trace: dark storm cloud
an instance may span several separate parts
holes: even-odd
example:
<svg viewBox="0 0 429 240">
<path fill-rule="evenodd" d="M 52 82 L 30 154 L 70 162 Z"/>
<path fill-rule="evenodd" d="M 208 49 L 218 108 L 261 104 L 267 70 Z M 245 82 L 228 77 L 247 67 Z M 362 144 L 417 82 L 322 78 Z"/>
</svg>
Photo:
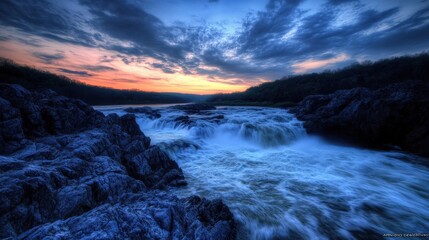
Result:
<svg viewBox="0 0 429 240">
<path fill-rule="evenodd" d="M 221 49 L 212 49 L 204 52 L 203 58 L 205 63 L 209 65 L 218 67 L 219 68 L 223 71 L 233 73 L 245 73 L 252 74 L 261 73 L 265 70 L 264 69 L 254 66 L 251 65 L 251 64 L 240 59 L 229 59 L 225 57 Z"/>
<path fill-rule="evenodd" d="M 10 40 L 10 38 L 5 36 L 1 36 L 0 34 L 0 41 L 5 41 Z"/>
<path fill-rule="evenodd" d="M 365 31 L 370 29 L 382 21 L 392 16 L 398 12 L 398 8 L 395 8 L 380 12 L 373 10 L 366 11 L 359 14 L 356 22 L 340 27 L 332 27 L 336 14 L 336 12 L 331 11 L 321 12 L 303 19 L 302 30 L 297 32 L 295 39 L 297 43 L 291 45 L 283 51 L 278 51 L 274 54 L 299 56 L 297 55 L 317 54 L 329 51 L 340 50 L 348 52 L 357 47 L 351 43 L 357 43 L 362 39 L 361 34 Z"/>
<path fill-rule="evenodd" d="M 127 83 L 141 83 L 141 79 L 135 79 L 119 78 L 113 78 L 112 80 L 116 82 Z M 157 78 L 144 78 L 145 80 L 154 81 L 162 81 L 165 79 Z"/>
<path fill-rule="evenodd" d="M 255 18 L 249 18 L 244 21 L 242 34 L 239 36 L 239 40 L 242 44 L 241 51 L 253 50 L 254 49 L 267 44 L 272 40 L 276 40 L 282 34 L 283 34 L 294 26 L 294 19 L 299 16 L 299 12 L 298 7 L 302 0 L 293 0 L 289 1 L 283 0 L 272 0 L 267 4 L 265 12 L 259 12 Z"/>
<path fill-rule="evenodd" d="M 326 0 L 317 11 L 307 11 L 302 8 L 304 0 L 268 0 L 264 10 L 249 15 L 243 21 L 241 27 L 232 34 L 226 34 L 223 27 L 213 24 L 190 25 L 181 23 L 167 24 L 144 9 L 145 6 L 137 1 L 101 0 L 79 0 L 79 10 L 61 8 L 61 3 L 54 4 L 45 0 L 35 1 L 25 0 L 21 1 L 3 0 L 0 4 L 0 25 L 18 29 L 24 32 L 52 40 L 114 51 L 117 55 L 105 56 L 100 62 L 110 62 L 117 58 L 127 64 L 145 62 L 148 56 L 162 63 L 152 63 L 152 67 L 159 69 L 166 73 L 173 73 L 181 69 L 182 73 L 191 74 L 195 73 L 228 78 L 242 78 L 251 81 L 259 77 L 271 77 L 290 74 L 293 63 L 310 59 L 322 60 L 335 58 L 340 52 L 352 57 L 357 55 L 371 57 L 381 55 L 402 54 L 414 51 L 427 50 L 429 39 L 429 8 L 426 3 L 420 3 L 423 7 L 412 15 L 398 17 L 401 11 L 400 7 L 378 9 L 371 9 L 358 0 Z M 353 7 L 353 20 L 346 23 L 339 22 L 339 17 L 346 7 Z M 39 54 L 34 55 L 46 63 L 60 60 L 58 55 Z M 82 67 L 86 70 L 95 72 L 111 70 L 102 66 Z M 71 74 L 85 75 L 90 73 L 64 69 Z"/>
<path fill-rule="evenodd" d="M 211 75 L 241 77 L 247 77 L 249 82 L 253 81 L 255 77 L 271 76 L 273 72 L 280 72 L 285 70 L 285 66 L 280 66 L 277 64 L 270 64 L 271 56 L 263 57 L 264 54 L 272 55 L 277 53 L 279 49 L 275 47 L 277 41 L 287 31 L 293 27 L 295 19 L 299 17 L 302 13 L 298 8 L 302 0 L 293 0 L 289 1 L 283 0 L 272 0 L 267 3 L 265 11 L 259 12 L 254 16 L 250 16 L 243 21 L 242 29 L 237 37 L 231 40 L 230 44 L 222 44 L 216 45 L 200 54 L 205 64 L 219 68 L 219 70 L 210 70 Z M 226 50 L 237 50 L 237 57 L 233 59 L 228 58 L 225 54 Z M 199 73 L 203 73 L 208 70 L 203 69 L 199 69 Z M 283 48 L 286 46 L 277 46 Z M 263 59 L 263 63 L 259 62 Z"/>
<path fill-rule="evenodd" d="M 224 71 L 251 75 L 266 74 L 277 72 L 287 72 L 290 65 L 297 61 L 312 58 L 322 60 L 333 58 L 340 53 L 346 53 L 351 56 L 358 54 L 364 54 L 370 58 L 379 52 L 386 54 L 391 54 L 398 50 L 415 50 L 424 49 L 429 41 L 428 8 L 420 10 L 413 15 L 391 27 L 383 30 L 377 30 L 380 24 L 385 23 L 399 14 L 400 9 L 396 7 L 381 11 L 373 9 L 357 11 L 355 21 L 347 24 L 336 25 L 339 14 L 343 9 L 340 3 L 353 2 L 358 3 L 359 1 L 332 0 L 324 4 L 319 12 L 310 14 L 300 9 L 301 0 L 290 1 L 272 0 L 267 5 L 265 11 L 259 12 L 255 16 L 247 18 L 243 23 L 242 31 L 231 45 L 221 48 L 213 48 L 201 54 L 205 63 L 220 68 L 219 75 Z M 237 53 L 238 57 L 232 60 L 224 56 L 225 49 L 238 49 Z M 336 66 L 342 66 L 341 62 Z"/>
<path fill-rule="evenodd" d="M 301 17 L 302 13 L 298 8 L 299 1 L 294 2 L 284 2 L 275 8 L 268 5 L 266 13 L 260 13 L 257 19 L 251 22 L 245 22 L 245 29 L 247 29 L 240 37 L 244 44 L 241 49 L 242 53 L 249 53 L 253 55 L 256 60 L 263 60 L 276 58 L 283 59 L 292 59 L 309 55 L 315 55 L 322 54 L 328 51 L 339 50 L 347 51 L 354 46 L 348 44 L 352 43 L 362 32 L 371 28 L 376 24 L 392 16 L 398 12 L 398 8 L 394 8 L 380 12 L 373 10 L 368 10 L 360 13 L 357 18 L 357 21 L 351 24 L 339 27 L 332 27 L 337 16 L 338 12 L 329 5 L 325 5 L 321 11 L 309 16 Z M 284 40 L 283 38 L 289 31 L 293 31 L 295 27 L 296 33 L 292 34 L 290 39 Z M 297 18 L 300 19 L 299 24 L 295 22 Z"/>
<path fill-rule="evenodd" d="M 34 1 L 30 0 L 15 1 L 13 0 L 2 0 L 0 3 L 0 22 L 2 25 L 12 27 L 18 29 L 27 33 L 54 40 L 61 42 L 76 44 L 86 46 L 94 46 L 94 41 L 92 35 L 81 29 L 80 20 L 81 16 L 72 15 L 68 10 L 58 8 L 52 5 L 49 1 L 43 0 Z"/>
<path fill-rule="evenodd" d="M 79 71 L 73 70 L 62 68 L 58 68 L 58 71 L 69 74 L 77 75 L 87 77 L 93 76 L 94 75 L 87 73 L 89 72 L 83 71 Z"/>
<path fill-rule="evenodd" d="M 168 65 L 160 63 L 155 63 L 151 64 L 152 66 L 152 67 L 160 69 L 165 73 L 171 74 L 176 73 L 170 68 L 174 66 L 172 65 L 168 66 Z"/>
<path fill-rule="evenodd" d="M 39 48 L 39 47 L 43 47 L 43 43 L 42 45 L 39 40 L 26 36 L 27 37 L 16 37 L 17 36 L 9 38 L 12 39 L 12 38 L 19 42 L 23 43 L 23 44 Z"/>
<path fill-rule="evenodd" d="M 117 69 L 111 67 L 100 65 L 82 65 L 81 67 L 84 69 L 95 72 L 99 72 L 112 71 L 117 71 Z"/>
<path fill-rule="evenodd" d="M 140 80 L 131 79 L 119 78 L 114 78 L 116 79 L 111 79 L 116 82 L 129 83 L 140 83 Z"/>
<path fill-rule="evenodd" d="M 90 12 L 94 15 L 93 24 L 95 28 L 114 38 L 131 43 L 132 47 L 116 46 L 111 46 L 111 50 L 116 50 L 122 53 L 137 55 L 143 55 L 158 58 L 163 58 L 167 57 L 175 59 L 183 59 L 184 55 L 184 50 L 182 46 L 168 42 L 175 39 L 171 29 L 165 26 L 163 22 L 154 16 L 146 12 L 139 6 L 128 1 L 86 0 L 79 1 L 89 8 Z"/>
<path fill-rule="evenodd" d="M 373 35 L 364 40 L 367 49 L 372 50 L 384 51 L 393 50 L 401 51 L 412 50 L 417 51 L 421 49 L 428 49 L 429 35 L 429 6 L 418 11 L 405 20 L 393 26 L 389 29 Z"/>
<path fill-rule="evenodd" d="M 34 56 L 41 60 L 45 63 L 50 64 L 58 60 L 64 59 L 66 57 L 61 53 L 51 54 L 36 52 L 34 52 L 33 55 Z"/>
<path fill-rule="evenodd" d="M 348 3 L 355 2 L 359 2 L 359 0 L 328 0 L 329 3 L 333 5 L 338 5 Z"/>
</svg>

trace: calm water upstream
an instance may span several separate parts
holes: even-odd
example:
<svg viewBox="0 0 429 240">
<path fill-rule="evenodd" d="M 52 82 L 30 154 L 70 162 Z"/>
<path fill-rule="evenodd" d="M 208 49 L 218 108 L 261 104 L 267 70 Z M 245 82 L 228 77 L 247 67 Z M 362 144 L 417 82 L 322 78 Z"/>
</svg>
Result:
<svg viewBox="0 0 429 240">
<path fill-rule="evenodd" d="M 188 186 L 183 188 L 172 190 L 176 195 L 184 197 L 195 194 L 211 199 L 222 198 L 232 211 L 239 225 L 239 239 L 328 239 L 337 238 L 341 239 L 366 238 L 375 233 L 429 233 L 429 168 L 398 159 L 406 158 L 414 160 L 414 156 L 400 153 L 376 151 L 335 145 L 307 135 L 303 126 L 293 115 L 282 109 L 247 107 L 223 107 L 200 114 L 189 115 L 189 121 L 185 123 L 174 120 L 187 113 L 162 106 L 152 108 L 160 110 L 161 118 L 151 118 L 144 114 L 136 114 L 138 123 L 144 133 L 152 139 L 152 144 L 160 144 L 183 169 Z M 112 113 L 125 114 L 122 107 L 97 107 L 105 114 Z"/>
</svg>

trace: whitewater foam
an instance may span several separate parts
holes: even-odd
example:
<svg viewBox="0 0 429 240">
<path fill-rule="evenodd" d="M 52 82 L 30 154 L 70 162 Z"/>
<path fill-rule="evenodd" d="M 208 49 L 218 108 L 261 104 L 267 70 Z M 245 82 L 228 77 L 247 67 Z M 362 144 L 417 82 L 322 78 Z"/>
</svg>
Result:
<svg viewBox="0 0 429 240">
<path fill-rule="evenodd" d="M 386 233 L 419 233 L 429 232 L 429 170 L 424 166 L 398 160 L 405 157 L 416 158 L 402 153 L 376 151 L 333 145 L 315 137 L 307 136 L 302 124 L 293 115 L 282 109 L 243 107 L 228 107 L 189 116 L 189 122 L 179 124 L 175 119 L 186 114 L 179 110 L 160 108 L 161 118 L 151 119 L 143 114 L 137 114 L 138 122 L 144 132 L 153 139 L 154 143 L 160 144 L 182 168 L 188 183 L 188 187 L 171 190 L 180 196 L 184 197 L 194 194 L 209 198 L 222 198 L 232 210 L 239 224 L 239 239 L 330 239 L 335 238 L 350 239 Z M 105 113 L 115 112 L 125 114 L 120 109 L 104 110 Z M 223 119 L 209 119 L 215 115 L 224 115 Z"/>
</svg>

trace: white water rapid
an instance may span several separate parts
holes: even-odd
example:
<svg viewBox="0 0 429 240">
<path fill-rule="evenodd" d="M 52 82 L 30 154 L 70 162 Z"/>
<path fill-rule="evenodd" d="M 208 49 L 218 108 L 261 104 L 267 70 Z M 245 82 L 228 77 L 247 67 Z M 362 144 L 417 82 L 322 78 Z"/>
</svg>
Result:
<svg viewBox="0 0 429 240">
<path fill-rule="evenodd" d="M 144 114 L 136 114 L 138 123 L 144 133 L 152 139 L 152 143 L 161 145 L 183 170 L 188 186 L 170 190 L 182 198 L 195 194 L 211 199 L 220 198 L 229 206 L 238 223 L 239 239 L 373 239 L 379 234 L 404 233 L 429 233 L 429 168 L 413 162 L 417 157 L 403 153 L 378 151 L 334 145 L 312 136 L 307 136 L 302 124 L 291 114 L 281 109 L 250 107 L 220 107 L 216 109 L 195 114 L 188 114 L 183 111 L 162 107 L 154 107 L 162 117 L 158 118 Z M 122 107 L 108 106 L 97 108 L 105 114 L 112 113 L 125 114 Z"/>
</svg>

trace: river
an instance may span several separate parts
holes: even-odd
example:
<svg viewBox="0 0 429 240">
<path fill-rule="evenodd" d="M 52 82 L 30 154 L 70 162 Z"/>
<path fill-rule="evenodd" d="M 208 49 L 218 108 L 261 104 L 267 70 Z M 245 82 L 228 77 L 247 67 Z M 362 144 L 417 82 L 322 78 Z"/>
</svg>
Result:
<svg viewBox="0 0 429 240">
<path fill-rule="evenodd" d="M 138 123 L 144 133 L 152 139 L 152 144 L 159 144 L 179 165 L 183 170 L 188 186 L 170 190 L 182 198 L 195 194 L 209 199 L 220 198 L 229 206 L 238 223 L 238 239 L 361 239 L 368 239 L 379 234 L 406 233 L 429 233 L 429 168 L 413 162 L 418 157 L 408 154 L 389 151 L 378 151 L 332 144 L 316 137 L 307 135 L 302 123 L 284 109 L 253 107 L 219 107 L 215 110 L 207 111 L 202 114 L 188 114 L 189 118 L 181 122 L 176 119 L 187 114 L 182 111 L 162 106 L 152 108 L 158 110 L 162 117 L 156 118 L 143 114 L 136 114 Z M 96 108 L 106 114 L 111 113 L 125 114 L 123 107 L 107 106 Z"/>
</svg>

